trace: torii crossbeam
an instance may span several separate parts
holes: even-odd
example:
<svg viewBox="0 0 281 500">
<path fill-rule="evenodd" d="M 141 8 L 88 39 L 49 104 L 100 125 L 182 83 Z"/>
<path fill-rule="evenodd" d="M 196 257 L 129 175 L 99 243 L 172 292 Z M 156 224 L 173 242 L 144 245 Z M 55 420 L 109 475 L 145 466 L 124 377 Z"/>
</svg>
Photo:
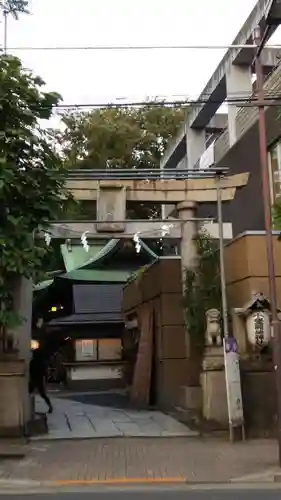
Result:
<svg viewBox="0 0 281 500">
<path fill-rule="evenodd" d="M 217 180 L 213 178 L 194 178 L 185 180 L 150 180 L 146 181 L 140 180 L 102 180 L 68 179 L 66 186 L 76 200 L 83 201 L 92 201 L 97 203 L 97 220 L 85 222 L 72 221 L 52 222 L 50 229 L 52 238 L 78 239 L 85 231 L 89 231 L 89 237 L 103 236 L 108 237 L 130 237 L 137 232 L 146 233 L 148 238 L 154 233 L 161 230 L 162 220 L 147 221 L 143 220 L 126 220 L 126 201 L 159 203 L 176 205 L 190 202 L 194 204 L 217 201 Z M 231 201 L 234 197 L 237 189 L 246 185 L 249 177 L 248 172 L 222 178 L 220 182 L 222 201 Z M 179 219 L 168 220 L 174 224 L 169 236 L 173 238 L 181 238 L 182 230 Z M 194 220 L 194 214 L 189 217 L 191 224 Z M 229 223 L 226 227 L 229 234 Z M 183 219 L 187 223 L 186 215 Z"/>
</svg>

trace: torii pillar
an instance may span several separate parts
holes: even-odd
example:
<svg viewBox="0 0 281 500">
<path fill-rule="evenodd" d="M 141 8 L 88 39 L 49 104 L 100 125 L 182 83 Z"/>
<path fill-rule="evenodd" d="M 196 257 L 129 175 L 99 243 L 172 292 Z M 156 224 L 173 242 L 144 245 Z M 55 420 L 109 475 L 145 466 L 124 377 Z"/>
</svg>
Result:
<svg viewBox="0 0 281 500">
<path fill-rule="evenodd" d="M 198 232 L 197 223 L 195 219 L 196 215 L 196 202 L 190 201 L 183 201 L 177 205 L 177 210 L 179 218 L 182 222 L 181 233 L 181 240 L 180 251 L 182 263 L 183 277 L 183 282 L 184 284 L 185 272 L 186 269 L 195 269 L 197 262 L 197 249 L 196 245 L 195 238 Z"/>
<path fill-rule="evenodd" d="M 197 265 L 197 249 L 195 239 L 198 229 L 196 220 L 194 220 L 196 215 L 196 202 L 192 201 L 183 201 L 177 205 L 177 210 L 179 218 L 181 221 L 181 235 L 180 250 L 181 260 L 182 280 L 183 298 L 185 293 L 186 283 L 186 271 L 195 269 Z M 186 323 L 185 325 L 185 352 L 186 358 L 190 358 L 191 352 L 190 336 L 188 330 Z M 183 322 L 185 323 L 185 317 Z"/>
</svg>

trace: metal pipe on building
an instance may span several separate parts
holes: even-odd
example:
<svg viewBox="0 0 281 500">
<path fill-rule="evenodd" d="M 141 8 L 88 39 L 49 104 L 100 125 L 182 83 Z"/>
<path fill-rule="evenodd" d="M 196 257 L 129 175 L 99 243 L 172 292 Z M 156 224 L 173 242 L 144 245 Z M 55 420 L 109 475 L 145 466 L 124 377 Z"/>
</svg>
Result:
<svg viewBox="0 0 281 500">
<path fill-rule="evenodd" d="M 278 311 L 275 272 L 274 255 L 272 231 L 272 220 L 271 203 L 268 159 L 265 115 L 264 96 L 264 81 L 263 68 L 261 58 L 262 48 L 261 31 L 259 26 L 254 31 L 253 39 L 257 49 L 255 60 L 255 66 L 257 90 L 258 104 L 259 141 L 261 168 L 264 214 L 266 239 L 267 258 L 269 285 L 269 298 L 271 306 L 271 318 L 273 342 L 273 357 L 276 380 L 277 402 L 277 412 L 279 465 L 281 466 L 281 325 L 278 318 Z"/>
</svg>

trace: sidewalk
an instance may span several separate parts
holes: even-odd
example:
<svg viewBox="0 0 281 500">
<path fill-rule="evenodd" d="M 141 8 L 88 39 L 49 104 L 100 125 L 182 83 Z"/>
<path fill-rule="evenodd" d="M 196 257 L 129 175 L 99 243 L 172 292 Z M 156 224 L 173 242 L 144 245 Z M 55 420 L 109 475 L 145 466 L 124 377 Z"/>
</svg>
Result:
<svg viewBox="0 0 281 500">
<path fill-rule="evenodd" d="M 54 406 L 54 413 L 47 416 L 49 430 L 48 434 L 34 437 L 33 440 L 53 440 L 106 438 L 127 437 L 193 437 L 198 435 L 198 432 L 193 431 L 183 424 L 173 418 L 158 411 L 140 410 L 129 408 L 119 408 L 115 406 L 101 406 L 94 403 L 97 398 L 97 393 L 82 395 L 77 393 L 76 397 L 80 397 L 80 401 L 75 399 L 75 394 L 63 397 L 58 394 L 54 394 L 52 398 Z M 46 408 L 45 404 L 40 398 L 36 397 L 36 410 L 40 412 L 45 412 Z"/>
<path fill-rule="evenodd" d="M 267 471 L 276 470 L 277 458 L 277 447 L 275 441 L 269 440 L 259 440 L 233 444 L 221 439 L 209 438 L 204 440 L 197 438 L 165 438 L 122 438 L 32 442 L 29 446 L 28 452 L 25 458 L 14 461 L 0 462 L 0 481 L 32 481 L 43 482 L 48 481 L 56 485 L 76 485 L 119 482 L 123 482 L 131 484 L 138 481 L 143 483 L 156 481 L 161 482 L 212 483 L 247 482 L 247 477 L 252 476 L 255 482 L 263 481 Z"/>
</svg>

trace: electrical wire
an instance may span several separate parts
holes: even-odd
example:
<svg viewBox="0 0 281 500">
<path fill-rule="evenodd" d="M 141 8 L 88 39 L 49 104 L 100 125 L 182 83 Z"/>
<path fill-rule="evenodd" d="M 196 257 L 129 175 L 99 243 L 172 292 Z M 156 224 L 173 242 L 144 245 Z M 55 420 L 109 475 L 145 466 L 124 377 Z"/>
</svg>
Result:
<svg viewBox="0 0 281 500">
<path fill-rule="evenodd" d="M 168 99 L 168 96 L 163 96 L 159 95 L 154 97 L 148 97 L 142 100 L 137 100 L 125 101 L 126 97 L 114 97 L 111 102 L 73 103 L 60 103 L 52 108 L 59 110 L 97 108 L 124 108 L 148 106 L 149 107 L 165 107 L 174 106 L 183 107 L 198 106 L 208 104 L 221 104 L 238 105 L 239 107 L 248 106 L 254 103 L 254 105 L 258 105 L 258 99 L 254 92 L 250 95 L 244 91 L 237 91 L 228 95 L 223 102 L 217 99 L 212 99 L 212 92 L 202 92 L 201 97 L 197 98 L 192 98 L 186 95 L 184 99 Z M 265 89 L 265 97 L 264 99 L 266 106 L 273 105 L 270 101 L 279 101 L 281 98 L 281 89 L 280 91 Z M 272 70 L 269 76 L 276 71 L 277 67 L 281 65 L 280 60 Z M 0 97 L 0 103 L 5 101 L 5 94 Z M 175 96 L 181 96 L 184 94 L 171 94 Z M 44 106 L 40 106 L 40 109 L 44 109 Z M 37 110 L 36 106 L 31 109 Z M 49 109 L 48 105 L 45 109 Z"/>
<path fill-rule="evenodd" d="M 37 46 L 8 47 L 6 51 L 129 51 L 134 50 L 138 51 L 151 50 L 231 50 L 256 49 L 256 45 L 250 44 L 235 44 L 231 45 L 224 44 L 220 45 L 141 45 L 137 46 L 123 45 L 118 46 L 100 45 L 78 46 L 49 46 L 35 47 Z M 281 49 L 281 45 L 277 44 L 278 45 L 268 45 L 264 48 L 280 50 Z"/>
<path fill-rule="evenodd" d="M 98 109 L 102 110 L 107 109 L 122 109 L 147 107 L 152 108 L 184 108 L 188 109 L 193 106 L 199 107 L 208 104 L 214 104 L 219 105 L 226 104 L 230 106 L 236 106 L 240 108 L 249 107 L 257 107 L 261 106 L 270 107 L 281 107 L 281 91 L 278 94 L 265 96 L 264 100 L 262 103 L 258 101 L 257 97 L 242 98 L 226 98 L 225 100 L 209 99 L 186 100 L 170 101 L 136 101 L 120 103 L 109 102 L 105 103 L 85 103 L 59 104 L 52 106 L 30 106 L 30 110 L 35 112 L 36 111 L 47 109 L 51 109 L 59 115 L 64 112 L 75 111 L 85 111 L 90 112 L 91 110 Z M 5 97 L 0 98 L 0 104 L 6 101 Z M 25 110 L 25 104 L 21 107 Z"/>
<path fill-rule="evenodd" d="M 102 103 L 104 102 L 80 103 L 61 103 L 51 108 L 59 114 L 59 113 L 68 111 L 102 109 L 138 108 L 145 107 L 175 107 L 188 108 L 194 106 L 198 107 L 207 104 L 215 104 L 220 105 L 224 103 L 230 105 L 237 106 L 241 108 L 246 107 L 254 107 L 260 105 L 257 97 L 253 94 L 249 96 L 243 91 L 236 91 L 235 93 L 231 94 L 223 101 L 212 98 L 212 93 L 205 92 L 203 91 L 200 98 L 191 98 L 187 96 L 183 99 L 171 100 L 164 96 L 155 96 L 155 98 L 147 97 L 147 99 L 127 102 L 119 102 L 125 98 L 123 97 L 115 97 L 112 102 Z M 281 102 L 281 91 L 271 90 L 265 90 L 264 103 L 265 106 L 280 106 Z M 267 80 L 276 70 L 281 64 L 280 60 L 274 67 L 267 77 Z M 36 109 L 50 109 L 50 106 L 41 106 L 39 107 L 32 107 L 32 110 L 36 111 Z M 0 103 L 5 101 L 5 95 L 0 98 Z"/>
<path fill-rule="evenodd" d="M 203 106 L 206 104 L 223 104 L 234 105 L 240 107 L 248 107 L 260 105 L 258 98 L 254 94 L 248 95 L 243 91 L 238 91 L 229 95 L 223 102 L 220 100 L 212 98 L 212 93 L 204 93 L 204 97 L 201 97 L 192 99 L 188 97 L 184 99 L 170 100 L 160 97 L 149 100 L 148 99 L 139 101 L 121 102 L 121 98 L 116 97 L 112 102 L 102 103 L 95 102 L 91 103 L 74 103 L 70 104 L 66 103 L 62 103 L 54 106 L 54 109 L 68 111 L 66 110 L 93 109 L 97 108 L 102 109 L 115 108 L 150 107 L 184 107 L 188 108 L 192 106 Z M 272 90 L 265 90 L 264 101 L 265 106 L 279 106 L 281 102 L 281 91 Z M 280 61 L 272 71 L 270 75 L 275 71 L 280 64 Z M 120 102 L 113 102 L 118 100 Z"/>
<path fill-rule="evenodd" d="M 177 101 L 164 101 L 160 102 L 150 101 L 135 101 L 123 103 L 87 103 L 59 104 L 53 107 L 54 110 L 62 110 L 66 111 L 71 110 L 104 109 L 126 108 L 143 107 L 153 107 L 157 108 L 172 107 L 184 107 L 188 108 L 192 106 L 203 106 L 207 104 L 219 104 L 217 105 L 226 104 L 241 107 L 254 107 L 262 105 L 267 106 L 281 106 L 281 91 L 275 96 L 265 96 L 264 102 L 260 103 L 256 97 L 251 97 L 247 100 L 240 98 L 230 99 L 226 99 L 223 101 L 215 99 L 181 100 Z M 34 111 L 37 107 L 32 107 Z M 41 106 L 40 109 L 44 109 Z"/>
</svg>

